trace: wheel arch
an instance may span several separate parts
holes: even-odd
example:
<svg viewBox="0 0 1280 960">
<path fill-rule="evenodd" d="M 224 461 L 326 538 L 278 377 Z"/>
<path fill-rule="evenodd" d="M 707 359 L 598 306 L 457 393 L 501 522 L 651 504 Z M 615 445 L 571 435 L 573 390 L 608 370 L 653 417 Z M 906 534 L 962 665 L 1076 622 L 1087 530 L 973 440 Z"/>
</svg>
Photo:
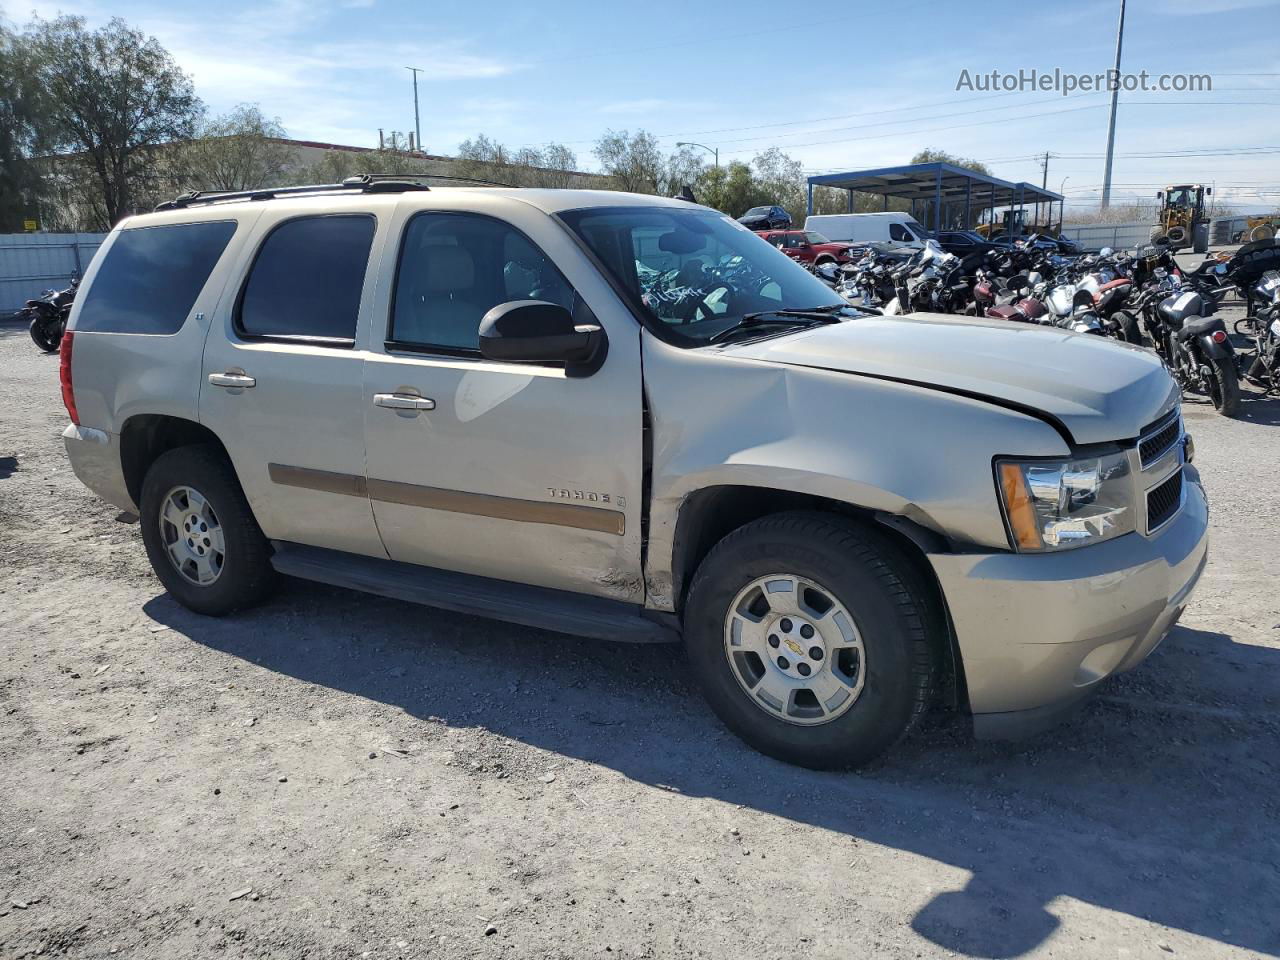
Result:
<svg viewBox="0 0 1280 960">
<path fill-rule="evenodd" d="M 143 481 L 150 466 L 161 455 L 175 448 L 192 445 L 206 445 L 214 447 L 230 461 L 226 447 L 215 433 L 207 427 L 192 420 L 170 415 L 150 414 L 136 414 L 125 421 L 120 432 L 120 447 L 121 465 L 127 489 L 134 503 L 140 505 Z"/>
<path fill-rule="evenodd" d="M 945 595 L 926 554 L 933 552 L 951 552 L 951 546 L 941 535 L 908 518 L 812 494 L 767 487 L 740 485 L 718 485 L 691 492 L 683 501 L 676 518 L 671 569 L 673 595 L 677 617 L 682 615 L 694 573 L 713 547 L 736 529 L 772 514 L 802 510 L 824 513 L 850 520 L 885 538 L 897 548 L 941 612 L 944 630 L 936 651 L 944 674 L 943 695 L 949 707 L 967 704 L 963 667 Z"/>
</svg>

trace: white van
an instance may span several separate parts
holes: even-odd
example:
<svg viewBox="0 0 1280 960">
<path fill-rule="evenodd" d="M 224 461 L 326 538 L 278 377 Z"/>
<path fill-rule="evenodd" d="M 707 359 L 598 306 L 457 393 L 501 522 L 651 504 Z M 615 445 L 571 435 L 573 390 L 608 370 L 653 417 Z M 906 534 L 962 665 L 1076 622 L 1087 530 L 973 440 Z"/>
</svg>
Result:
<svg viewBox="0 0 1280 960">
<path fill-rule="evenodd" d="M 922 248 L 930 233 L 909 214 L 899 211 L 853 214 L 817 215 L 806 217 L 804 230 L 819 232 L 832 241 L 867 243 L 880 243 L 886 245 Z"/>
</svg>

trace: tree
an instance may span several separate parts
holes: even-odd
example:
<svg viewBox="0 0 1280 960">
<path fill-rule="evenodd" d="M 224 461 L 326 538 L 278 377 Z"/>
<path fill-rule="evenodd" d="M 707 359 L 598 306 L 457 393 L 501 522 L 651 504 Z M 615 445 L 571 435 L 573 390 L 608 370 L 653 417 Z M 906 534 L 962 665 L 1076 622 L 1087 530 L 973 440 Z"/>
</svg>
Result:
<svg viewBox="0 0 1280 960">
<path fill-rule="evenodd" d="M 779 148 L 773 147 L 753 158 L 750 165 L 761 190 L 770 198 L 766 202 L 783 206 L 792 217 L 793 223 L 798 226 L 803 223 L 806 210 L 806 183 L 801 162 L 793 159 Z"/>
<path fill-rule="evenodd" d="M 771 197 L 757 180 L 748 164 L 733 160 L 728 166 L 714 167 L 704 170 L 695 192 L 699 202 L 734 217 L 740 216 L 753 206 L 772 203 Z"/>
<path fill-rule="evenodd" d="M 235 191 L 281 185 L 293 154 L 288 145 L 281 142 L 287 135 L 279 119 L 265 117 L 257 105 L 241 104 L 228 113 L 199 124 L 196 139 L 181 147 L 176 162 L 178 179 L 186 189 L 209 191 Z"/>
<path fill-rule="evenodd" d="M 0 91 L 5 91 L 0 97 L 0 233 L 22 230 L 24 220 L 36 217 L 40 184 L 39 172 L 32 158 L 42 134 L 40 125 L 39 90 L 28 82 L 28 71 L 23 48 L 14 34 L 0 23 Z"/>
<path fill-rule="evenodd" d="M 146 176 L 146 164 L 159 146 L 192 138 L 202 108 L 190 81 L 159 42 L 130 27 L 121 18 L 113 18 L 106 26 L 90 32 L 81 17 L 63 16 L 52 21 L 34 20 L 22 39 L 32 53 L 31 77 L 45 93 L 53 148 L 83 155 L 96 181 L 108 225 L 134 212 L 140 181 Z"/>
<path fill-rule="evenodd" d="M 941 150 L 930 148 L 925 148 L 911 157 L 910 164 L 917 164 L 943 162 L 974 171 L 985 176 L 990 176 L 990 170 L 980 161 L 951 154 Z"/>
<path fill-rule="evenodd" d="M 616 131 L 609 129 L 596 141 L 593 152 L 604 173 L 615 180 L 618 190 L 650 194 L 658 192 L 666 165 L 656 137 L 647 131 L 639 130 L 633 136 L 628 130 Z"/>
</svg>

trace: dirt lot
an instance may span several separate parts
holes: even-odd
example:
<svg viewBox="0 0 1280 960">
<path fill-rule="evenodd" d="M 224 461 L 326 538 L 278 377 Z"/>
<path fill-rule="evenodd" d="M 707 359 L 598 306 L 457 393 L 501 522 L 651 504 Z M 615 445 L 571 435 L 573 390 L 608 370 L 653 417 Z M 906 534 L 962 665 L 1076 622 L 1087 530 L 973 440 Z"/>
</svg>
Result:
<svg viewBox="0 0 1280 960">
<path fill-rule="evenodd" d="M 148 571 L 138 533 L 76 483 L 63 456 L 55 358 L 37 355 L 23 329 L 0 326 L 0 957 L 688 957 L 1238 957 L 1280 953 L 1280 597 L 1274 580 L 1280 548 L 1280 401 L 1251 401 L 1237 422 L 1190 403 L 1185 412 L 1213 503 L 1212 561 L 1183 623 L 1148 663 L 1109 685 L 1074 721 L 1026 745 L 976 744 L 959 718 L 941 714 L 879 766 L 849 776 L 804 772 L 756 755 L 724 732 L 694 691 L 679 650 L 594 643 L 291 581 L 270 605 L 230 620 L 202 620 L 171 603 Z"/>
</svg>

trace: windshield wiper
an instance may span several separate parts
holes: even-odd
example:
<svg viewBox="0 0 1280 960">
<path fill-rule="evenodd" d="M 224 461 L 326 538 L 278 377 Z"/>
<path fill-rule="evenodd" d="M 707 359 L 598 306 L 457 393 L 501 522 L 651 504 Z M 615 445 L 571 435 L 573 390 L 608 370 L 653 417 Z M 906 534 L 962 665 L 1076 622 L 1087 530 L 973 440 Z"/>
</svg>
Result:
<svg viewBox="0 0 1280 960">
<path fill-rule="evenodd" d="M 827 306 L 801 309 L 781 309 L 757 312 L 746 314 L 733 324 L 710 337 L 707 343 L 717 343 L 740 331 L 768 325 L 779 325 L 803 327 L 840 322 L 839 318 L 832 315 L 834 311 L 844 309 L 845 303 Z"/>
</svg>

